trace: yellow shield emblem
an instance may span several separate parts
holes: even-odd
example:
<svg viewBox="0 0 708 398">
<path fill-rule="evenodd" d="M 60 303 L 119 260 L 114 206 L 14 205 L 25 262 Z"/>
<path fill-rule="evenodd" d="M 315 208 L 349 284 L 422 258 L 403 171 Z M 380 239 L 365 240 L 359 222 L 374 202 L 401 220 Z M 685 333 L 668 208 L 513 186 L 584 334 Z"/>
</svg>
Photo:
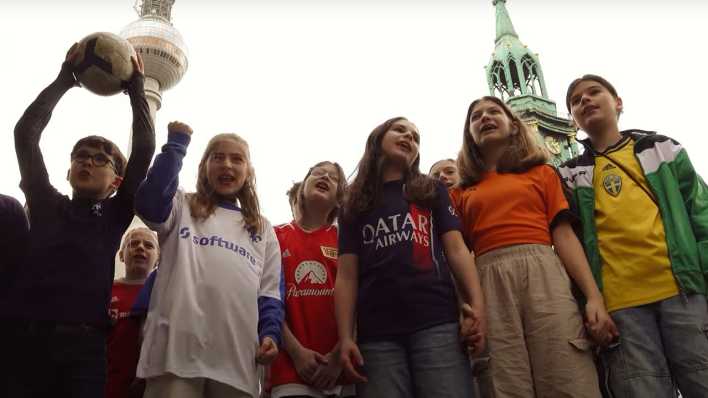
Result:
<svg viewBox="0 0 708 398">
<path fill-rule="evenodd" d="M 603 187 L 608 193 L 614 197 L 618 196 L 621 191 L 622 185 L 622 180 L 620 176 L 613 174 L 608 174 L 603 180 Z"/>
</svg>

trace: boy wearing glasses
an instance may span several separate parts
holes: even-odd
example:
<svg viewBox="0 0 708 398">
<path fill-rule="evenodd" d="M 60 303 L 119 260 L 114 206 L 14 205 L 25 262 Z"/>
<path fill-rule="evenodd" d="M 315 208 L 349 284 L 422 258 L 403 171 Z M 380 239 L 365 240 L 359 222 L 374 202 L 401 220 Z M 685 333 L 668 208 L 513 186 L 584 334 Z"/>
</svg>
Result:
<svg viewBox="0 0 708 398">
<path fill-rule="evenodd" d="M 116 145 L 105 137 L 91 136 L 79 140 L 71 151 L 71 164 L 67 176 L 73 191 L 71 198 L 58 192 L 51 184 L 39 145 L 40 136 L 58 102 L 67 91 L 77 85 L 72 62 L 77 56 L 76 45 L 70 49 L 57 77 L 27 109 L 15 127 L 15 143 L 21 177 L 21 187 L 26 197 L 30 221 L 29 256 L 18 275 L 10 295 L 11 307 L 2 315 L 11 337 L 3 359 L 9 364 L 11 384 L 7 396 L 20 397 L 62 396 L 103 398 L 106 378 L 106 335 L 109 324 L 108 308 L 114 271 L 114 256 L 118 250 L 121 238 L 134 216 L 133 205 L 135 191 L 145 176 L 155 149 L 154 131 L 144 92 L 143 66 L 140 58 L 132 58 L 135 72 L 126 86 L 133 114 L 131 156 L 127 162 Z"/>
<path fill-rule="evenodd" d="M 106 390 L 106 398 L 124 398 L 128 396 L 131 385 L 135 381 L 136 369 L 140 352 L 140 319 L 133 316 L 132 309 L 140 292 L 144 285 L 149 273 L 154 269 L 159 257 L 159 248 L 156 235 L 147 228 L 133 228 L 126 234 L 119 255 L 120 260 L 125 264 L 125 277 L 115 280 L 113 284 L 109 310 L 112 326 L 107 342 L 107 353 L 108 375 Z"/>
</svg>

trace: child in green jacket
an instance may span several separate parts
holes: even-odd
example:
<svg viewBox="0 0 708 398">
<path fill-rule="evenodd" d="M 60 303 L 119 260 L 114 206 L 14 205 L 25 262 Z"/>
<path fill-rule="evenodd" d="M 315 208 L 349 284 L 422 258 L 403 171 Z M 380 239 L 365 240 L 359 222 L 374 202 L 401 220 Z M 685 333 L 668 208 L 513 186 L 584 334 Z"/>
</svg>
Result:
<svg viewBox="0 0 708 398">
<path fill-rule="evenodd" d="M 623 104 L 614 87 L 601 76 L 586 75 L 570 83 L 566 103 L 574 122 L 590 138 L 580 141 L 586 148 L 585 153 L 561 166 L 559 170 L 567 187 L 572 191 L 571 203 L 581 220 L 583 244 L 596 281 L 602 292 L 609 312 L 619 332 L 614 341 L 604 341 L 609 347 L 603 357 L 609 370 L 607 382 L 613 394 L 619 397 L 673 397 L 677 387 L 686 398 L 708 396 L 708 311 L 706 299 L 708 272 L 708 188 L 695 171 L 684 148 L 673 139 L 651 132 L 637 130 L 619 131 L 618 120 Z"/>
</svg>

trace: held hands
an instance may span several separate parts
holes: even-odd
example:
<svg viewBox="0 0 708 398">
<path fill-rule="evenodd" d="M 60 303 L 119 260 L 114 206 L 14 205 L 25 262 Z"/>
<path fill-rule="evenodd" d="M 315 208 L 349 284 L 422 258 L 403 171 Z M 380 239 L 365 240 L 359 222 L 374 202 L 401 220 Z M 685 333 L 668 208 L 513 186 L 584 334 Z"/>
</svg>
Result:
<svg viewBox="0 0 708 398">
<path fill-rule="evenodd" d="M 366 382 L 369 380 L 363 375 L 360 372 L 364 364 L 363 358 L 355 342 L 351 338 L 342 341 L 340 347 L 339 360 L 345 374 L 345 375 L 355 383 L 361 383 Z"/>
<path fill-rule="evenodd" d="M 608 345 L 614 341 L 619 335 L 618 329 L 607 312 L 602 297 L 589 299 L 586 305 L 586 321 L 585 325 L 593 340 L 599 345 L 603 347 Z"/>
<path fill-rule="evenodd" d="M 462 341 L 466 344 L 468 352 L 475 356 L 480 354 L 484 351 L 486 343 L 486 335 L 487 327 L 486 316 L 483 309 L 475 307 L 475 308 L 466 303 L 462 305 L 460 316 L 460 336 Z"/>
<path fill-rule="evenodd" d="M 271 337 L 266 336 L 262 340 L 261 344 L 258 348 L 256 355 L 256 362 L 262 365 L 269 365 L 276 357 L 278 353 L 278 349 L 277 346 Z"/>
<path fill-rule="evenodd" d="M 193 131 L 191 127 L 185 123 L 177 121 L 173 121 L 168 124 L 168 134 L 170 133 L 177 132 L 186 134 L 190 136 L 192 135 Z"/>
<path fill-rule="evenodd" d="M 321 365 L 326 365 L 328 362 L 324 355 L 301 346 L 292 357 L 293 363 L 298 374 L 304 381 L 310 384 L 314 384 L 313 379 L 318 370 Z"/>
<path fill-rule="evenodd" d="M 341 363 L 337 359 L 339 355 L 339 350 L 335 349 L 324 357 L 326 363 L 320 364 L 312 379 L 312 383 L 317 389 L 326 390 L 333 388 L 337 385 L 337 381 L 342 371 Z"/>
</svg>

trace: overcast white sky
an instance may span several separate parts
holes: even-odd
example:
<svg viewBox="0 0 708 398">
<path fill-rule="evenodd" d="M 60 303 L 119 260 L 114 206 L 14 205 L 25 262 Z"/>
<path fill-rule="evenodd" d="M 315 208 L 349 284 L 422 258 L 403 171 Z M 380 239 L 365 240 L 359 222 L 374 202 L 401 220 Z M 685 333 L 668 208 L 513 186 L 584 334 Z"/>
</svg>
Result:
<svg viewBox="0 0 708 398">
<path fill-rule="evenodd" d="M 473 99 L 488 93 L 484 69 L 494 48 L 495 12 L 491 0 L 377 0 L 289 0 L 177 0 L 173 10 L 173 24 L 181 31 L 189 48 L 189 70 L 181 83 L 165 94 L 156 122 L 158 149 L 165 142 L 167 122 L 177 119 L 193 125 L 195 132 L 179 181 L 188 191 L 194 188 L 197 164 L 208 139 L 219 132 L 237 132 L 250 142 L 263 213 L 275 224 L 291 219 L 285 193 L 293 181 L 301 179 L 310 165 L 322 160 L 337 160 L 349 175 L 361 155 L 367 135 L 378 124 L 391 116 L 404 115 L 417 124 L 421 132 L 421 164 L 425 172 L 436 159 L 455 156 L 460 146 L 466 108 Z M 657 130 L 680 140 L 688 149 L 698 172 L 708 177 L 706 114 L 708 6 L 704 1 L 574 1 L 508 0 L 507 6 L 521 40 L 540 56 L 547 87 L 561 114 L 565 115 L 564 94 L 569 81 L 585 72 L 603 75 L 615 84 L 626 105 L 620 127 Z M 136 17 L 132 0 L 0 1 L 0 35 L 2 42 L 0 121 L 0 192 L 25 200 L 20 190 L 12 131 L 23 110 L 56 75 L 68 46 L 95 30 L 118 32 Z M 65 179 L 72 144 L 89 133 L 109 136 L 126 150 L 131 121 L 127 96 L 99 97 L 83 89 L 73 89 L 61 101 L 41 141 L 51 180 L 60 191 L 71 192 Z"/>
</svg>

